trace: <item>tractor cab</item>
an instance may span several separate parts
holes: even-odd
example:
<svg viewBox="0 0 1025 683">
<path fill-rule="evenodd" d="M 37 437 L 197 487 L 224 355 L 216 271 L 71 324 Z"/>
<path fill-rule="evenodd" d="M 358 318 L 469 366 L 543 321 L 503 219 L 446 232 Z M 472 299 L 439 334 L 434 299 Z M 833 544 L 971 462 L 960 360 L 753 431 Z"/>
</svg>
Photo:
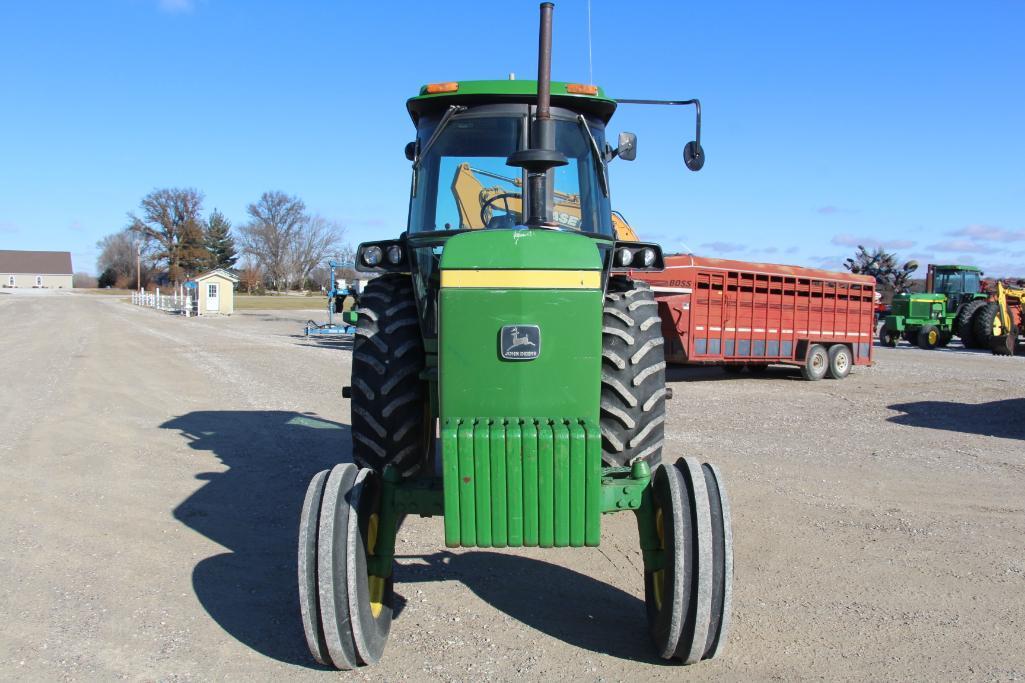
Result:
<svg viewBox="0 0 1025 683">
<path fill-rule="evenodd" d="M 947 312 L 954 312 L 966 301 L 978 298 L 982 293 L 982 273 L 979 268 L 972 266 L 950 265 L 930 265 L 927 276 L 927 292 L 946 295 Z"/>
<path fill-rule="evenodd" d="M 525 208 L 531 201 L 527 169 L 508 165 L 509 156 L 526 149 L 537 90 L 536 81 L 468 81 L 423 86 L 420 95 L 406 103 L 417 129 L 417 139 L 407 146 L 407 155 L 415 165 L 407 233 L 454 233 L 461 230 L 507 228 L 525 224 Z M 597 87 L 552 82 L 551 117 L 554 121 L 554 148 L 566 158 L 566 164 L 553 168 L 546 179 L 553 206 L 551 227 L 611 238 L 613 234 L 606 165 L 612 154 L 605 141 L 605 124 L 617 105 Z M 583 88 L 592 94 L 574 94 L 566 90 Z"/>
</svg>

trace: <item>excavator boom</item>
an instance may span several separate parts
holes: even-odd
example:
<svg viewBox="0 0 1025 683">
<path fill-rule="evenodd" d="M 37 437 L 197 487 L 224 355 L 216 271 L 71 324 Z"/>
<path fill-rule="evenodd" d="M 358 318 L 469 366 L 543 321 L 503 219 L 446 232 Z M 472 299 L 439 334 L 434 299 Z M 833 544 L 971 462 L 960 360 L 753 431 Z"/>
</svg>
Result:
<svg viewBox="0 0 1025 683">
<path fill-rule="evenodd" d="M 472 167 L 468 162 L 457 165 L 451 188 L 459 213 L 461 229 L 484 229 L 498 211 L 513 217 L 514 222 L 521 223 L 523 210 L 521 179 L 502 175 Z M 579 231 L 581 222 L 580 196 L 555 190 L 554 194 L 553 217 L 561 226 Z M 639 241 L 635 232 L 618 212 L 613 212 L 612 221 L 617 240 L 626 241 Z M 480 178 L 489 178 L 501 181 L 515 188 L 515 192 L 499 185 L 486 187 Z"/>
</svg>

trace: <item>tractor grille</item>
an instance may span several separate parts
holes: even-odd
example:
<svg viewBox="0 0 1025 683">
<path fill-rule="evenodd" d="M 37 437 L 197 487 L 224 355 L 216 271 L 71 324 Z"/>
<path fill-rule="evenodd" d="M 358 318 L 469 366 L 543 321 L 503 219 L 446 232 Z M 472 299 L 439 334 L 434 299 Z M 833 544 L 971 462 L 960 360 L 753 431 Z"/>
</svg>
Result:
<svg viewBox="0 0 1025 683">
<path fill-rule="evenodd" d="M 445 539 L 448 547 L 497 547 L 538 546 L 543 547 L 598 546 L 600 539 L 601 493 L 601 454 L 600 433 L 596 424 L 577 419 L 519 418 L 450 418 L 443 420 L 441 432 L 444 483 Z"/>
</svg>

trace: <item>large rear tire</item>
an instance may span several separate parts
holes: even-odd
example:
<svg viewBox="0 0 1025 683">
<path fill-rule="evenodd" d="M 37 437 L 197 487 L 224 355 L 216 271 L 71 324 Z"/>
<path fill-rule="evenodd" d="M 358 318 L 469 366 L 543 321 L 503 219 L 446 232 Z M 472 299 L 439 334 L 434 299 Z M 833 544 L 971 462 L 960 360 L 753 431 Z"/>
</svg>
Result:
<svg viewBox="0 0 1025 683">
<path fill-rule="evenodd" d="M 994 325 L 998 318 L 999 314 L 999 304 L 996 302 L 988 302 L 979 311 L 974 319 L 973 330 L 973 336 L 978 348 L 986 349 L 992 347 L 994 338 Z"/>
<path fill-rule="evenodd" d="M 603 460 L 611 466 L 627 466 L 639 459 L 645 460 L 653 467 L 660 462 L 664 433 L 666 387 L 664 349 L 660 318 L 654 295 L 647 284 L 622 277 L 611 277 L 609 281 L 604 303 L 602 330 L 601 414 L 600 421 Z"/>
<path fill-rule="evenodd" d="M 352 417 L 353 460 L 360 465 L 381 473 L 386 465 L 394 465 L 403 476 L 411 476 L 420 468 L 426 455 L 425 438 L 428 407 L 425 382 L 419 377 L 425 363 L 417 310 L 409 275 L 384 275 L 369 282 L 361 296 L 353 350 L 351 401 Z"/>
<path fill-rule="evenodd" d="M 977 312 L 987 304 L 986 300 L 976 300 L 968 303 L 961 307 L 955 318 L 953 328 L 954 333 L 960 338 L 963 346 L 968 349 L 979 347 L 974 334 L 973 328 Z"/>
<path fill-rule="evenodd" d="M 900 338 L 899 333 L 888 330 L 884 324 L 880 329 L 879 338 L 880 345 L 885 347 L 894 348 L 897 346 Z"/>
</svg>

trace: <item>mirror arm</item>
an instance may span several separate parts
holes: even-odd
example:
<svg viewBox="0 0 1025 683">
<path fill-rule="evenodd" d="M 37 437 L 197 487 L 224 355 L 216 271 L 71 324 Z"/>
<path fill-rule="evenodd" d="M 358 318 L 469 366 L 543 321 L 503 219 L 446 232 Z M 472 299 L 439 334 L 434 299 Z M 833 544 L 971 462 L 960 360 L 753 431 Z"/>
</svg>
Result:
<svg viewBox="0 0 1025 683">
<path fill-rule="evenodd" d="M 692 99 L 679 101 L 675 100 L 626 99 L 616 99 L 615 101 L 619 104 L 663 105 L 676 106 L 683 106 L 694 105 L 696 112 L 696 123 L 695 142 L 700 146 L 701 136 L 701 108 L 700 101 L 696 98 Z"/>
</svg>

